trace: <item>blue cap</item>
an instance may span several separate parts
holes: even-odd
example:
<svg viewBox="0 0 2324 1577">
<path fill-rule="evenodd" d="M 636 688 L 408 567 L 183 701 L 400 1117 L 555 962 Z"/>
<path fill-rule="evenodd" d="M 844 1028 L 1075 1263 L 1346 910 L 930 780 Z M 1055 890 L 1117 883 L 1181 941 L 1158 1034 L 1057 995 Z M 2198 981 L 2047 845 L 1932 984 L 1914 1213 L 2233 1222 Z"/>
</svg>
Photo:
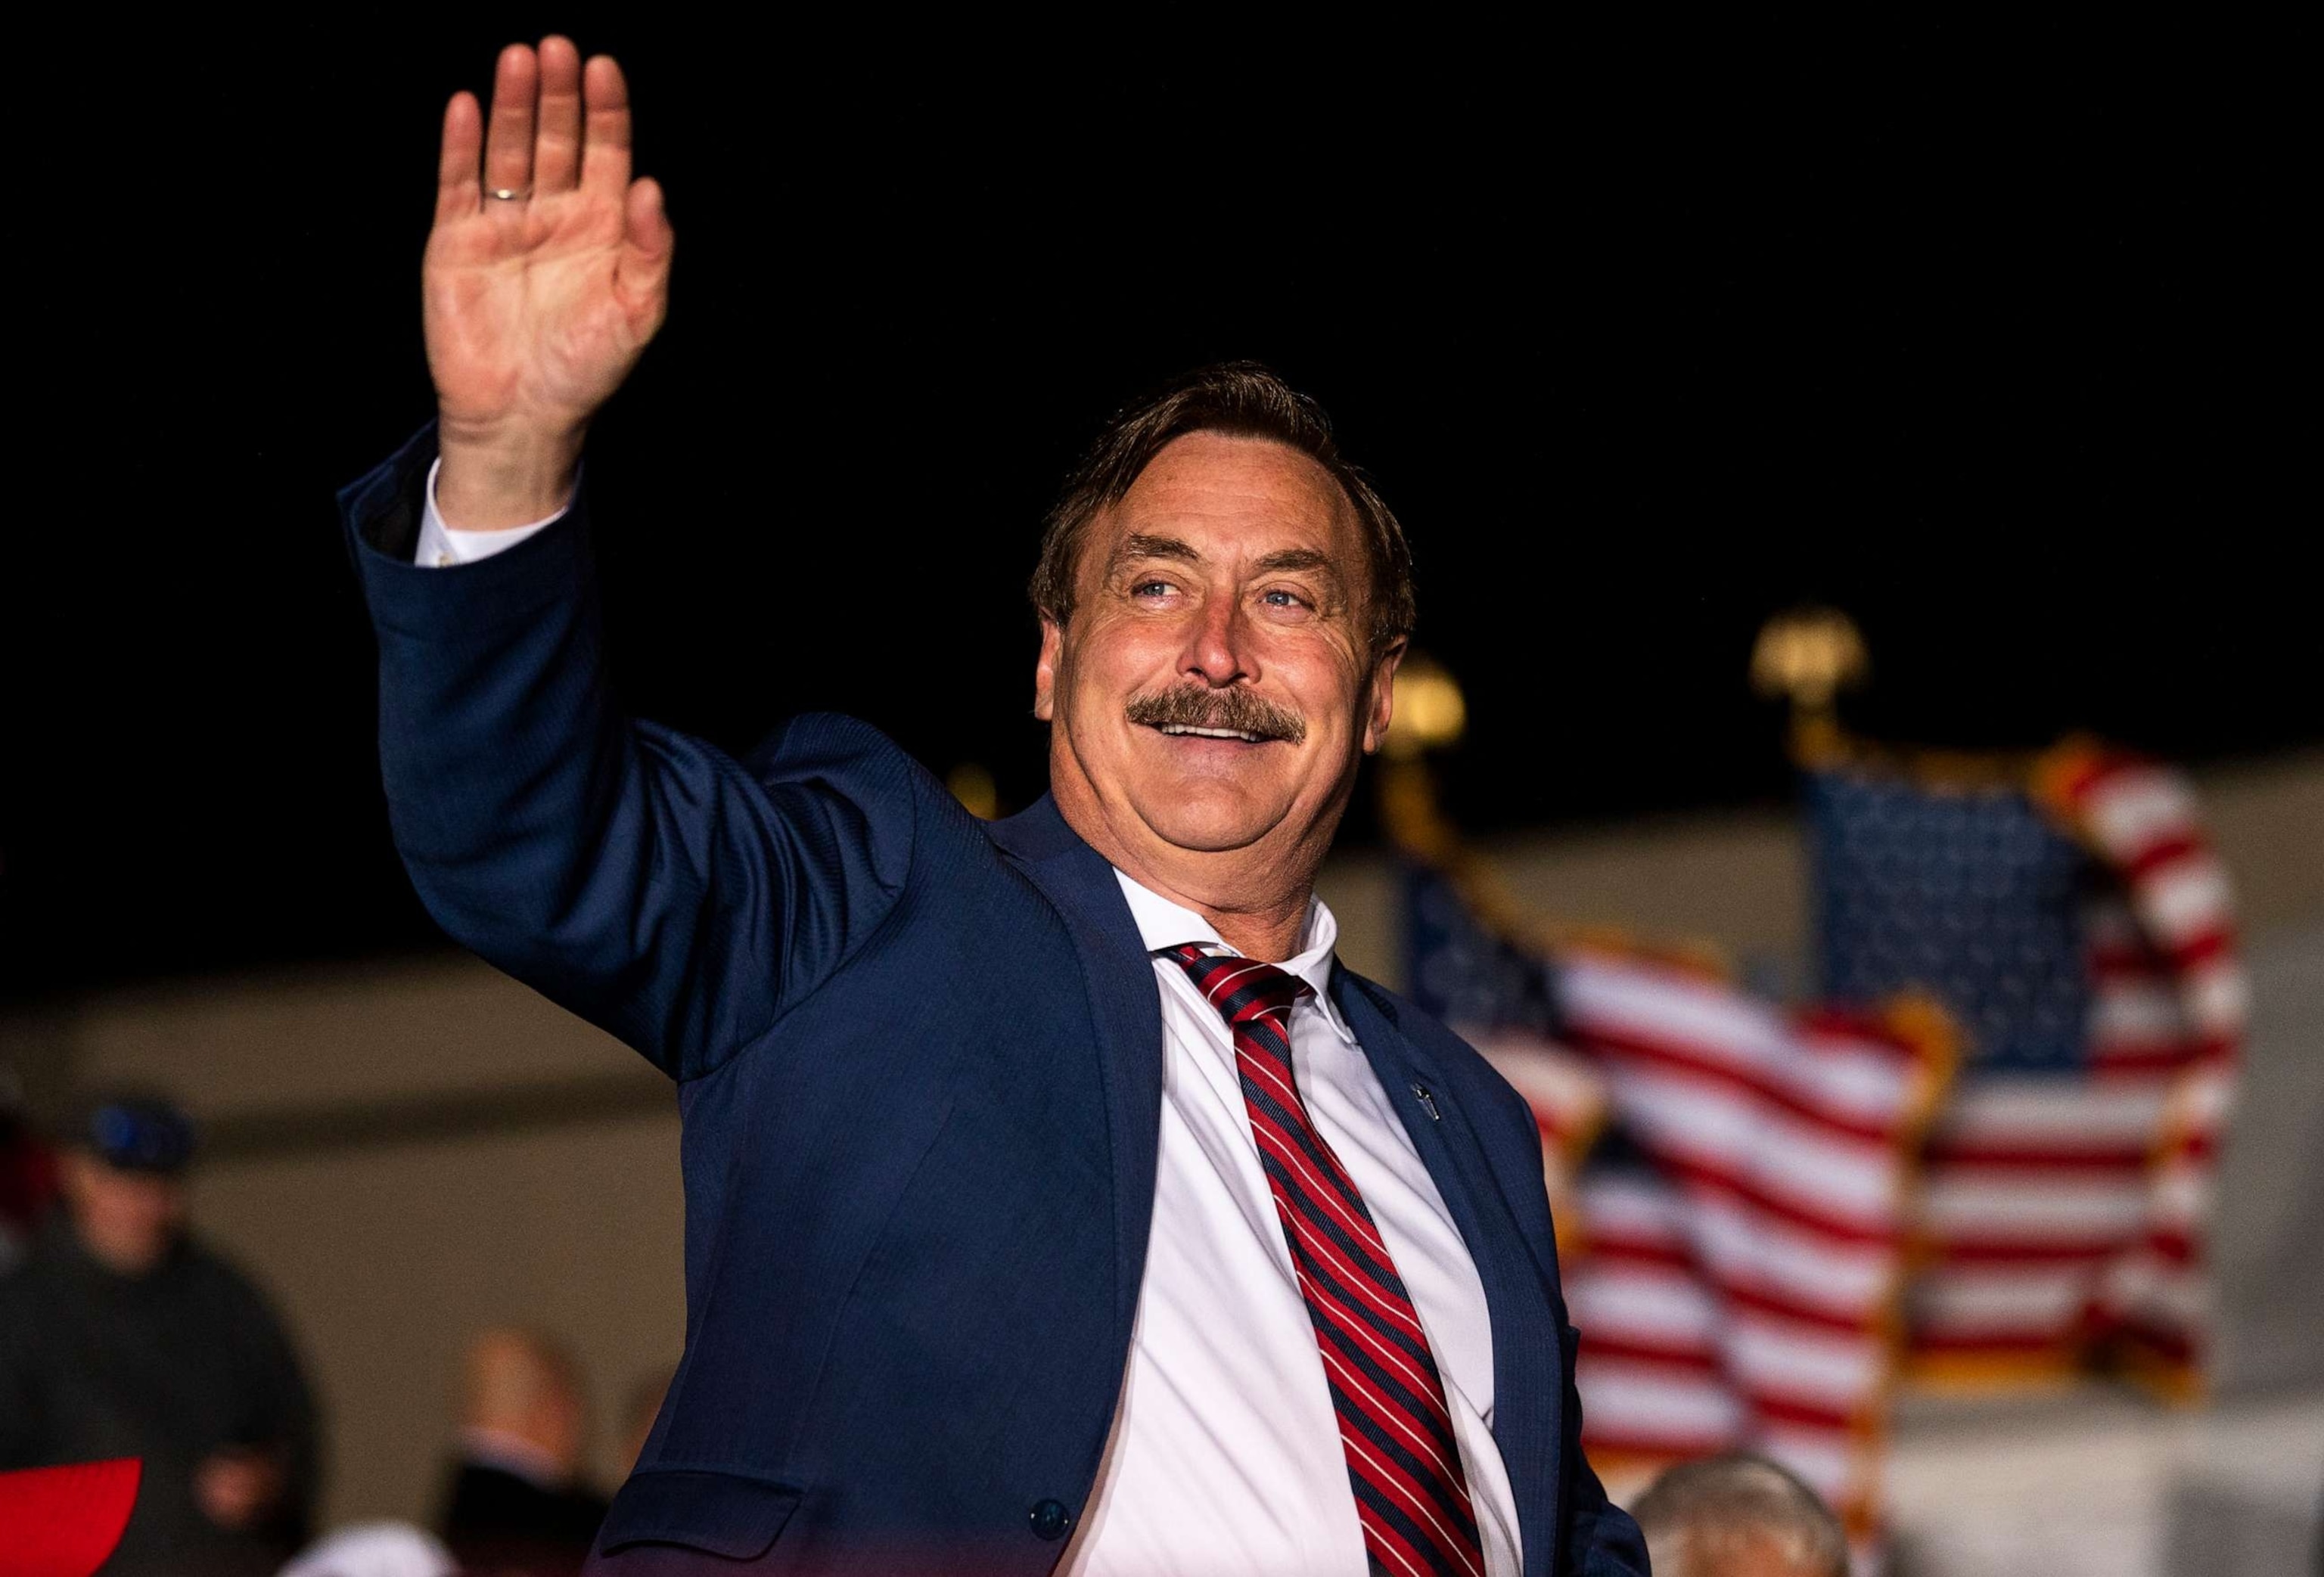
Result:
<svg viewBox="0 0 2324 1577">
<path fill-rule="evenodd" d="M 115 1168 L 161 1174 L 178 1174 L 190 1163 L 197 1144 L 191 1120 L 174 1104 L 155 1095 L 115 1094 L 97 1099 L 86 1107 L 86 1118 L 74 1138 L 88 1145 L 98 1157 Z"/>
</svg>

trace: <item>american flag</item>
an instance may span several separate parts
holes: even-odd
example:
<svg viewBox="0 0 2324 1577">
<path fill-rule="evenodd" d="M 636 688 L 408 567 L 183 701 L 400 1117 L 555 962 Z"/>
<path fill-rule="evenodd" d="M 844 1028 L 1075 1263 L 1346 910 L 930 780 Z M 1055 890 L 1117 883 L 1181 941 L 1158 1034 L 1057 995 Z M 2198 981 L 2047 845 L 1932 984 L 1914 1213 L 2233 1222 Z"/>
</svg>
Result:
<svg viewBox="0 0 2324 1577">
<path fill-rule="evenodd" d="M 1764 1451 L 1799 1472 L 1840 1511 L 1867 1557 L 1877 1542 L 1877 1468 L 1895 1351 L 1893 1315 L 1904 1275 L 1914 1158 L 1951 1062 L 1943 1015 L 1927 1008 L 1877 1014 L 1784 1010 L 1700 969 L 1635 949 L 1532 944 L 1481 918 L 1457 880 L 1416 865 L 1407 878 L 1411 981 L 1416 997 L 1462 1029 L 1535 1106 L 1560 1217 L 1562 1276 L 1582 1341 L 1577 1373 L 1589 1455 L 1609 1478 L 1639 1477 L 1658 1465 L 1737 1446 Z"/>
<path fill-rule="evenodd" d="M 1932 991 L 1965 1027 L 1968 1060 L 1929 1142 L 1919 1218 L 1929 1253 L 1906 1297 L 1912 1373 L 1934 1382 L 1986 1384 L 2052 1379 L 2107 1362 L 2181 1396 L 2199 1388 L 2210 1312 L 2204 1250 L 2214 1157 L 2228 1110 L 2246 1010 L 2227 881 L 2181 774 L 2135 756 L 2078 744 L 2050 753 L 2024 785 L 1949 786 L 1860 765 L 1811 772 L 1808 790 L 1826 994 L 1861 1001 L 1909 987 Z"/>
</svg>

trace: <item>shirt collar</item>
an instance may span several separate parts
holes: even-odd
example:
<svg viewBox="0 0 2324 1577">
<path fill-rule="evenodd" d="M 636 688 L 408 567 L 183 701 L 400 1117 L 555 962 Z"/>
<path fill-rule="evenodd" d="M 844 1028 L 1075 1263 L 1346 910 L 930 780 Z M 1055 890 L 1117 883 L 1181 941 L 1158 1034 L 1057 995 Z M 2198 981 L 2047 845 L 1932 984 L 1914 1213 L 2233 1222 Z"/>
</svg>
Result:
<svg viewBox="0 0 2324 1577">
<path fill-rule="evenodd" d="M 480 1425 L 466 1425 L 460 1432 L 462 1459 L 472 1465 L 497 1470 L 524 1480 L 538 1489 L 551 1490 L 562 1488 L 569 1477 L 553 1453 L 511 1432 Z"/>
<path fill-rule="evenodd" d="M 1153 892 L 1116 869 L 1114 873 L 1128 902 L 1146 949 L 1153 953 L 1191 943 L 1210 951 L 1241 956 L 1240 952 L 1224 942 L 1208 919 Z M 1337 934 L 1336 918 L 1319 897 L 1311 893 L 1300 940 L 1300 952 L 1277 966 L 1305 982 L 1313 991 L 1314 1002 L 1337 1035 L 1351 1046 L 1355 1038 L 1333 1001 L 1330 990 Z"/>
</svg>

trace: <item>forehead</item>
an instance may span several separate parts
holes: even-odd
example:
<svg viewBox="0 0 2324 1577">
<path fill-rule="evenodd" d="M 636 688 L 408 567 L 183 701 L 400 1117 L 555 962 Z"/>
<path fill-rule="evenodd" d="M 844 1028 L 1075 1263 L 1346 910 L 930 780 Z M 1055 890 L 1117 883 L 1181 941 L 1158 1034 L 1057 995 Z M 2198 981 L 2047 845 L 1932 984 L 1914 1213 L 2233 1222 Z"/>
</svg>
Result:
<svg viewBox="0 0 2324 1577">
<path fill-rule="evenodd" d="M 1130 534 L 1177 537 L 1207 558 L 1254 558 L 1291 548 L 1311 549 L 1345 562 L 1361 550 L 1354 511 L 1331 473 L 1305 453 L 1269 439 L 1199 431 L 1173 439 L 1141 472 L 1121 501 L 1093 520 L 1084 560 L 1102 567 L 1116 543 Z"/>
</svg>

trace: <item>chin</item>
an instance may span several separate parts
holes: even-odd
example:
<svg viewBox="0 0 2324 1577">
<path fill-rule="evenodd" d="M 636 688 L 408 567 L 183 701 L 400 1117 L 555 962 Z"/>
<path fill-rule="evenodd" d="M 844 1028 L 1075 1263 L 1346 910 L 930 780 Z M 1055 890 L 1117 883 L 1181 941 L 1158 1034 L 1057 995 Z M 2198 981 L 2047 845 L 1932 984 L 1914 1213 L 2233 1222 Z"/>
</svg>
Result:
<svg viewBox="0 0 2324 1577">
<path fill-rule="evenodd" d="M 1181 792 L 1134 797 L 1133 802 L 1141 818 L 1157 835 L 1176 847 L 1196 852 L 1217 853 L 1250 847 L 1276 827 L 1282 819 L 1280 807 L 1258 806 L 1245 797 L 1211 782 Z"/>
</svg>

